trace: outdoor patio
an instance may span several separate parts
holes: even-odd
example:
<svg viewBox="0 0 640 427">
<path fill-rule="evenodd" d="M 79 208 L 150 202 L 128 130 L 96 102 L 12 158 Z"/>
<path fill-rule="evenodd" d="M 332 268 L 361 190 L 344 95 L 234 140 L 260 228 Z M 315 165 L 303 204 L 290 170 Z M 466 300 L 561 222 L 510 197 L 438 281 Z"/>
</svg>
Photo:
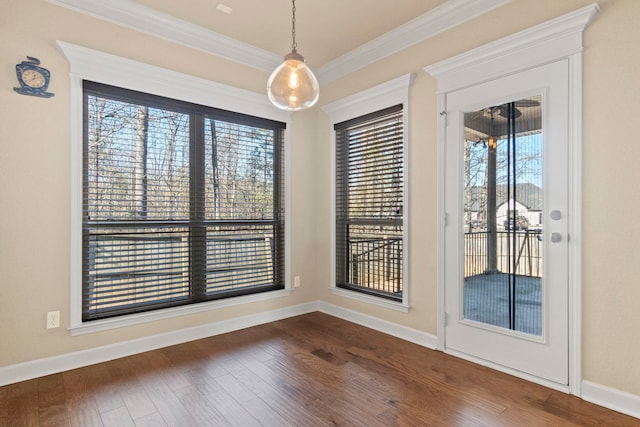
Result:
<svg viewBox="0 0 640 427">
<path fill-rule="evenodd" d="M 481 274 L 464 278 L 464 318 L 500 327 L 509 328 L 509 275 L 503 273 Z M 520 332 L 540 336 L 542 331 L 541 326 L 542 301 L 541 278 L 516 275 L 511 278 L 516 281 L 514 287 L 515 291 L 514 306 L 514 329 Z"/>
</svg>

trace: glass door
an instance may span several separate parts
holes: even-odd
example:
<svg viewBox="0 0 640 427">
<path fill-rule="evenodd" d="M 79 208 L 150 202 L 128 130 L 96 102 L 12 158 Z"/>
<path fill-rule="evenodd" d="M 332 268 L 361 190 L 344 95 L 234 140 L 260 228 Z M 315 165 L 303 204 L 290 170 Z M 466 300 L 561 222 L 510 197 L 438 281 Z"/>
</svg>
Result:
<svg viewBox="0 0 640 427">
<path fill-rule="evenodd" d="M 567 61 L 560 61 L 446 94 L 445 192 L 444 197 L 447 222 L 445 229 L 445 347 L 448 352 L 489 364 L 524 373 L 563 385 L 568 384 L 568 264 L 567 225 L 568 211 L 567 169 L 568 97 Z"/>
</svg>

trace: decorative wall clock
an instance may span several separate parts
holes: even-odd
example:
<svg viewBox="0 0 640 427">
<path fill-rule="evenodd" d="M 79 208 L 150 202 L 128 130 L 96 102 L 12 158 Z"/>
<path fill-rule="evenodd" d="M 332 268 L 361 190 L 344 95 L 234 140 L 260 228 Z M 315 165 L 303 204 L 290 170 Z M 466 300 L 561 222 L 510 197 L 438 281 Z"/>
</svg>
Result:
<svg viewBox="0 0 640 427">
<path fill-rule="evenodd" d="M 28 60 L 20 63 L 16 65 L 16 72 L 20 87 L 14 87 L 14 91 L 20 94 L 48 98 L 54 96 L 54 93 L 47 92 L 47 89 L 50 82 L 50 71 L 40 66 L 40 60 L 34 57 L 27 56 Z"/>
</svg>

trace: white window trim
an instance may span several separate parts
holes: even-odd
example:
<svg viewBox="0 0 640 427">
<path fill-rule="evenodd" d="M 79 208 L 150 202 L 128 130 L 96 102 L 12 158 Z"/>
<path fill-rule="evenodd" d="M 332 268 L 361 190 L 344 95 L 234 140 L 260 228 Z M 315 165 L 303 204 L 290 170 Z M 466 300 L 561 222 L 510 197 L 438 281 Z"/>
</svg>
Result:
<svg viewBox="0 0 640 427">
<path fill-rule="evenodd" d="M 273 107 L 264 95 L 218 83 L 64 42 L 57 40 L 57 46 L 70 63 L 70 231 L 70 325 L 68 329 L 73 336 L 122 327 L 258 301 L 286 296 L 291 293 L 290 273 L 291 203 L 290 190 L 291 186 L 290 167 L 291 114 Z M 284 156 L 285 226 L 285 289 L 281 290 L 177 307 L 82 323 L 82 208 L 83 110 L 83 79 L 151 94 L 280 121 L 286 123 Z"/>
<path fill-rule="evenodd" d="M 409 188 L 408 184 L 409 170 L 409 138 L 409 88 L 415 76 L 414 74 L 407 74 L 326 105 L 320 108 L 329 116 L 332 141 L 330 153 L 331 183 L 331 204 L 330 245 L 331 249 L 330 288 L 333 294 L 407 313 L 410 309 L 409 300 L 409 270 L 408 266 L 409 250 Z M 402 302 L 397 302 L 359 292 L 338 288 L 335 281 L 336 267 L 336 223 L 335 214 L 336 204 L 335 200 L 336 194 L 336 166 L 335 162 L 336 150 L 336 136 L 334 128 L 335 124 L 381 110 L 401 103 L 403 107 L 403 126 L 404 130 L 403 141 L 404 180 L 403 191 L 403 297 Z"/>
<path fill-rule="evenodd" d="M 582 196 L 582 81 L 583 31 L 599 11 L 598 5 L 594 3 L 569 13 L 464 53 L 428 66 L 423 69 L 438 80 L 438 110 L 440 114 L 438 134 L 438 167 L 440 171 L 444 170 L 446 111 L 445 93 L 566 58 L 569 65 L 569 108 L 568 139 L 570 166 L 568 171 L 569 183 L 569 211 L 572 215 L 568 232 L 570 237 L 569 260 L 569 393 L 581 396 L 582 372 L 581 286 Z M 438 189 L 438 295 L 438 349 L 445 349 L 444 270 L 444 228 L 446 221 L 444 206 L 445 183 L 443 176 L 439 176 Z"/>
</svg>

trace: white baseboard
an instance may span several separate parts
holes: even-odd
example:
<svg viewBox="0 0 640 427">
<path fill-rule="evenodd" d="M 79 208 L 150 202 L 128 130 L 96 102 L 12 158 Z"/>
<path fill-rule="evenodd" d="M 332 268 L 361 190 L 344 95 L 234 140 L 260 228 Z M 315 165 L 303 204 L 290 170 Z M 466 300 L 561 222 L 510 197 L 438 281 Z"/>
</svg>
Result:
<svg viewBox="0 0 640 427">
<path fill-rule="evenodd" d="M 582 381 L 582 399 L 598 405 L 633 417 L 640 418 L 640 396 L 628 393 L 602 385 L 588 381 Z"/>
<path fill-rule="evenodd" d="M 431 349 L 436 349 L 437 343 L 437 337 L 431 334 L 377 318 L 325 302 L 319 301 L 317 303 L 318 311 L 373 329 Z"/>
<path fill-rule="evenodd" d="M 320 311 L 397 337 L 433 349 L 438 341 L 435 336 L 360 313 L 323 302 L 314 301 L 308 303 L 212 323 L 151 336 L 108 345 L 2 367 L 0 367 L 0 386 L 40 377 L 111 360 L 169 346 L 238 330 L 316 311 Z"/>
<path fill-rule="evenodd" d="M 0 368 L 0 386 L 35 378 L 107 361 L 143 352 L 204 338 L 263 324 L 291 317 L 316 311 L 318 306 L 317 301 L 270 311 L 240 317 L 137 339 L 89 349 L 7 366 Z"/>
<path fill-rule="evenodd" d="M 318 301 L 317 305 L 318 311 L 397 337 L 431 349 L 437 349 L 437 336 L 410 328 L 324 302 Z M 582 381 L 582 399 L 598 405 L 633 417 L 640 418 L 640 396 L 635 395 L 587 381 Z M 569 392 L 565 387 L 559 387 L 555 384 L 542 381 L 536 377 L 517 375 L 524 379 L 541 384 L 560 391 Z M 503 367 L 497 366 L 488 366 L 514 375 L 514 372 L 505 371 Z M 471 360 L 477 363 L 479 361 Z"/>
<path fill-rule="evenodd" d="M 295 316 L 318 311 L 364 326 L 431 349 L 437 349 L 437 337 L 434 335 L 321 301 L 314 301 L 307 303 L 266 312 L 259 313 L 180 330 L 94 348 L 7 366 L 0 368 L 0 386 L 40 377 L 169 346 L 230 332 Z M 640 418 L 640 396 L 632 394 L 588 381 L 582 381 L 582 396 L 584 400 L 633 417 Z"/>
</svg>

